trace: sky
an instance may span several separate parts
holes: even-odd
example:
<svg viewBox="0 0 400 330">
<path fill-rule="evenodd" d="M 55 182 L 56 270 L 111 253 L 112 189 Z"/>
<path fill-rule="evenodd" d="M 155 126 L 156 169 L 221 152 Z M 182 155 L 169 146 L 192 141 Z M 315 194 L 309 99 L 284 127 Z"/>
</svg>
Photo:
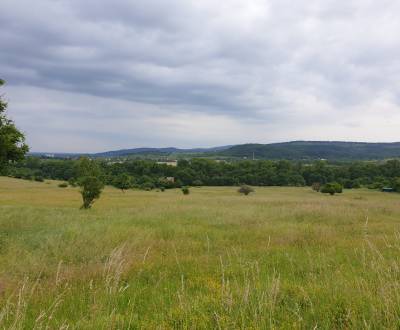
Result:
<svg viewBox="0 0 400 330">
<path fill-rule="evenodd" d="M 202 147 L 248 143 L 267 143 L 297 140 L 324 140 L 385 142 L 400 141 L 400 2 L 396 0 L 228 0 L 224 1 L 206 0 L 36 0 L 33 5 L 32 0 L 0 0 L 0 77 L 8 82 L 0 92 L 9 102 L 8 114 L 25 134 L 32 151 L 59 152 L 93 152 L 138 147 Z"/>
</svg>

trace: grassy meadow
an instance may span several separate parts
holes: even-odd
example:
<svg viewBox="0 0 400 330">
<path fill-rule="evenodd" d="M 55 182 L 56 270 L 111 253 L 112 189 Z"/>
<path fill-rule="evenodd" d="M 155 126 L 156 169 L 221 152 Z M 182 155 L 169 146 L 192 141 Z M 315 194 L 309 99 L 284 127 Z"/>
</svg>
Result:
<svg viewBox="0 0 400 330">
<path fill-rule="evenodd" d="M 79 210 L 81 199 L 77 188 L 59 188 L 56 181 L 40 183 L 0 177 L 0 329 L 350 329 L 398 329 L 400 325 L 400 195 L 367 190 L 346 190 L 340 195 L 330 196 L 314 192 L 309 188 L 287 188 L 277 187 L 255 188 L 256 192 L 248 196 L 239 195 L 234 187 L 213 187 L 191 188 L 191 194 L 185 197 L 180 190 L 154 191 L 121 191 L 108 187 L 90 211 Z"/>
</svg>

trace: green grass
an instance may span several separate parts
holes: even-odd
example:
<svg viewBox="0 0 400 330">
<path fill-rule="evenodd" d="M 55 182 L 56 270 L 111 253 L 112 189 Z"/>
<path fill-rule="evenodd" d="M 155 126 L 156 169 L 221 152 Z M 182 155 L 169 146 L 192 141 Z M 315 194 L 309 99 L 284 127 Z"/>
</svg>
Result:
<svg viewBox="0 0 400 330">
<path fill-rule="evenodd" d="M 100 200 L 88 211 L 78 210 L 81 202 L 77 188 L 58 188 L 57 182 L 39 183 L 0 177 L 0 328 L 10 329 L 211 329 L 332 329 L 336 328 L 399 329 L 400 322 L 400 195 L 363 190 L 347 190 L 341 195 L 329 196 L 313 192 L 310 188 L 256 188 L 256 194 L 240 196 L 233 187 L 191 188 L 191 195 L 184 196 L 179 189 L 160 192 L 129 191 L 125 193 L 112 188 L 106 188 Z"/>
</svg>

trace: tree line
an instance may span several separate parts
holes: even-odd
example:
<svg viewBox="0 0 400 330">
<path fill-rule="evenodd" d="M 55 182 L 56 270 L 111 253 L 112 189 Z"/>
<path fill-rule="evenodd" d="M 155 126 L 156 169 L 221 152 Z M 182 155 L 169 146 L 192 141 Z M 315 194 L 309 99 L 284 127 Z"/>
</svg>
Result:
<svg viewBox="0 0 400 330">
<path fill-rule="evenodd" d="M 310 186 L 317 182 L 322 185 L 332 182 L 340 183 L 345 189 L 365 187 L 376 189 L 390 187 L 400 191 L 400 160 L 389 160 L 380 162 L 362 161 L 357 162 L 331 163 L 324 161 L 317 161 L 306 163 L 285 160 L 277 161 L 265 161 L 261 160 L 253 161 L 221 162 L 205 159 L 179 160 L 177 166 L 171 166 L 148 160 L 130 160 L 122 162 L 112 162 L 104 160 L 89 160 L 99 168 L 99 176 L 104 184 L 114 186 L 121 189 L 138 188 L 148 190 L 159 188 L 165 189 L 186 186 L 238 186 L 243 184 L 255 186 Z M 28 157 L 17 163 L 11 164 L 3 174 L 15 177 L 40 181 L 46 179 L 53 179 L 67 181 L 72 185 L 76 184 L 79 177 L 79 168 L 80 160 L 42 159 L 35 157 Z"/>
</svg>

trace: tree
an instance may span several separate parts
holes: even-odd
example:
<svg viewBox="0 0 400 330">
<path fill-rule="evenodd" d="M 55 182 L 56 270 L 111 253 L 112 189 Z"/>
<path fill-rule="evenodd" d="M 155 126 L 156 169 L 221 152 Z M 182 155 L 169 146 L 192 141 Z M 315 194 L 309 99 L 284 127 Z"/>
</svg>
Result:
<svg viewBox="0 0 400 330">
<path fill-rule="evenodd" d="M 331 182 L 333 183 L 328 183 L 322 186 L 321 191 L 321 193 L 330 193 L 328 194 L 333 195 L 336 193 L 342 193 L 343 188 L 342 185 L 336 182 Z"/>
<path fill-rule="evenodd" d="M 78 176 L 78 184 L 81 188 L 80 192 L 82 196 L 83 202 L 81 209 L 89 209 L 93 204 L 95 200 L 99 198 L 104 187 L 104 183 L 101 179 L 101 171 L 99 166 L 96 162 L 91 160 L 86 157 L 82 157 L 79 161 L 77 168 Z"/>
<path fill-rule="evenodd" d="M 252 192 L 254 192 L 254 189 L 251 187 L 247 185 L 242 185 L 238 190 L 238 192 L 247 196 L 248 195 Z"/>
<path fill-rule="evenodd" d="M 130 189 L 132 186 L 132 181 L 131 177 L 127 174 L 126 173 L 122 173 L 115 178 L 113 184 L 116 188 L 121 189 L 122 192 L 124 192 L 124 190 Z"/>
<path fill-rule="evenodd" d="M 75 170 L 78 178 L 82 177 L 87 176 L 101 177 L 101 170 L 97 162 L 88 158 L 89 157 L 81 157 L 78 162 Z"/>
<path fill-rule="evenodd" d="M 0 170 L 6 165 L 10 162 L 22 160 L 27 152 L 29 151 L 29 147 L 25 143 L 25 139 L 24 134 L 19 131 L 12 120 L 8 119 L 6 115 L 7 102 L 3 101 L 0 94 Z M 4 80 L 0 79 L 0 86 L 6 84 Z"/>
<path fill-rule="evenodd" d="M 93 205 L 94 201 L 100 197 L 104 184 L 97 177 L 91 176 L 87 176 L 80 178 L 79 183 L 79 184 L 81 188 L 81 193 L 83 201 L 83 203 L 81 207 L 81 209 L 89 209 Z"/>
</svg>

